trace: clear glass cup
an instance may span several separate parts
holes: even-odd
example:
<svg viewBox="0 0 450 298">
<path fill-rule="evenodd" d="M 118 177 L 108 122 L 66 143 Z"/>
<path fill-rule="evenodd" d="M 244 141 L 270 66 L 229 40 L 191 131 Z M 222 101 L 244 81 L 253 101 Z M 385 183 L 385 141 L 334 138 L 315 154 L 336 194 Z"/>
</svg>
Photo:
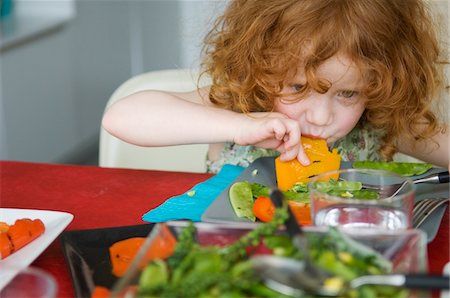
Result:
<svg viewBox="0 0 450 298">
<path fill-rule="evenodd" d="M 22 269 L 6 266 L 2 266 L 0 269 L 0 277 L 11 278 L 11 279 L 0 292 L 0 298 L 7 298 L 30 297 L 37 298 L 55 298 L 57 293 L 57 283 L 53 276 L 41 269 L 33 267 L 29 267 Z"/>
<path fill-rule="evenodd" d="M 313 177 L 308 184 L 311 203 L 311 212 L 314 225 L 321 226 L 339 226 L 343 228 L 362 228 L 390 230 L 405 229 L 411 228 L 412 222 L 412 213 L 414 202 L 414 194 L 415 188 L 411 179 L 394 173 L 382 170 L 356 169 L 345 169 L 329 172 Z M 366 185 L 379 193 L 378 199 L 357 199 L 350 193 L 336 191 L 331 194 L 323 191 L 317 182 L 332 179 L 336 181 L 336 177 L 338 177 L 337 181 L 352 181 L 361 182 L 364 189 Z M 386 193 L 375 189 L 377 188 L 382 189 L 391 188 L 391 191 Z M 391 195 L 400 186 L 402 186 L 398 193 Z"/>
</svg>

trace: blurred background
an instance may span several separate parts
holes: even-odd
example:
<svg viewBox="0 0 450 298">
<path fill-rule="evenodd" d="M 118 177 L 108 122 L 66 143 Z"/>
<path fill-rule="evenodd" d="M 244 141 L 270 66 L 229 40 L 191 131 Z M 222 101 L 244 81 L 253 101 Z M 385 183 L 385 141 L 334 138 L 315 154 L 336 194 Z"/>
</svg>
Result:
<svg viewBox="0 0 450 298">
<path fill-rule="evenodd" d="M 222 12 L 228 1 L 196 0 L 0 0 L 0 159 L 58 163 L 97 164 L 99 130 L 102 115 L 107 101 L 115 89 L 130 77 L 148 71 L 172 68 L 198 68 L 202 39 L 215 18 Z M 448 41 L 448 18 L 449 2 L 445 0 L 429 0 L 445 24 L 444 33 Z M 448 104 L 442 111 L 448 115 Z M 445 96 L 448 103 L 448 92 Z"/>
<path fill-rule="evenodd" d="M 171 68 L 198 68 L 202 40 L 213 19 L 222 11 L 226 1 L 162 1 L 112 0 L 0 0 L 0 159 L 59 163 L 96 164 L 97 160 L 100 122 L 107 101 L 116 88 L 130 77 L 147 71 Z"/>
</svg>

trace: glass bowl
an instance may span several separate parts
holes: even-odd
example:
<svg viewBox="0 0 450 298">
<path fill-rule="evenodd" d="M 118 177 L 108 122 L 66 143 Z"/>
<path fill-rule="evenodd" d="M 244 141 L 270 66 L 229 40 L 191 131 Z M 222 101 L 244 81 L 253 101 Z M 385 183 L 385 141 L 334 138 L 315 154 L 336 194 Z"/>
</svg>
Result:
<svg viewBox="0 0 450 298">
<path fill-rule="evenodd" d="M 347 229 L 341 231 L 355 241 L 369 247 L 381 255 L 392 263 L 392 271 L 395 273 L 408 273 L 427 272 L 426 236 L 422 231 L 413 229 L 405 230 L 374 231 L 361 233 L 360 229 Z M 197 242 L 202 246 L 224 246 L 232 243 L 257 226 L 259 224 L 251 223 L 222 224 L 214 223 L 202 223 L 194 223 L 197 230 Z M 114 286 L 112 290 L 113 296 L 137 297 L 137 285 L 141 272 L 137 267 L 132 264 L 142 262 L 141 258 L 145 255 L 145 251 L 140 251 L 127 272 Z M 173 221 L 166 223 L 176 237 L 189 223 L 185 221 Z M 322 235 L 327 232 L 328 227 L 308 226 L 303 228 L 307 234 Z M 253 250 L 252 254 L 266 254 L 270 251 L 261 247 Z M 151 233 L 147 239 L 149 244 L 155 235 Z M 279 230 L 280 235 L 286 232 L 283 230 Z M 421 293 L 421 296 L 426 295 L 426 293 Z"/>
</svg>

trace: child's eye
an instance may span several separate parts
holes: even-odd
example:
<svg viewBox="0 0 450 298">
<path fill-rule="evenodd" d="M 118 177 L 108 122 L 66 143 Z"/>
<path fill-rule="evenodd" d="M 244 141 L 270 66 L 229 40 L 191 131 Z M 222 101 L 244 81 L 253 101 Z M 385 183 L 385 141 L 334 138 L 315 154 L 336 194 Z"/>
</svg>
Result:
<svg viewBox="0 0 450 298">
<path fill-rule="evenodd" d="M 295 92 L 299 92 L 303 89 L 304 85 L 300 84 L 292 84 L 291 87 Z"/>
<path fill-rule="evenodd" d="M 352 90 L 343 90 L 338 93 L 338 97 L 339 96 L 346 98 L 350 98 L 353 97 L 357 95 L 357 92 Z"/>
</svg>

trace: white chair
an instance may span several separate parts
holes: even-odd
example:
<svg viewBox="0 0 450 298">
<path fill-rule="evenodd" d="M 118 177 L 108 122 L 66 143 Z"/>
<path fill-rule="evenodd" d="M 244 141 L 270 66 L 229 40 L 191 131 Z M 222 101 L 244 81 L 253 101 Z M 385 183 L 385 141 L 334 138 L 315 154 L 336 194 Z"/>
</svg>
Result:
<svg viewBox="0 0 450 298">
<path fill-rule="evenodd" d="M 137 146 L 124 142 L 108 133 L 102 127 L 100 131 L 99 156 L 99 166 L 105 167 L 164 170 L 172 171 L 195 172 L 206 172 L 205 160 L 208 148 L 206 144 L 185 145 L 162 147 L 143 147 Z M 189 91 L 193 90 L 199 86 L 204 86 L 210 84 L 210 80 L 203 77 L 198 85 L 198 71 L 183 69 L 174 69 L 170 70 L 154 71 L 135 76 L 123 83 L 112 95 L 107 103 L 106 108 L 119 99 L 132 93 L 143 90 L 150 89 L 179 92 Z"/>
</svg>

